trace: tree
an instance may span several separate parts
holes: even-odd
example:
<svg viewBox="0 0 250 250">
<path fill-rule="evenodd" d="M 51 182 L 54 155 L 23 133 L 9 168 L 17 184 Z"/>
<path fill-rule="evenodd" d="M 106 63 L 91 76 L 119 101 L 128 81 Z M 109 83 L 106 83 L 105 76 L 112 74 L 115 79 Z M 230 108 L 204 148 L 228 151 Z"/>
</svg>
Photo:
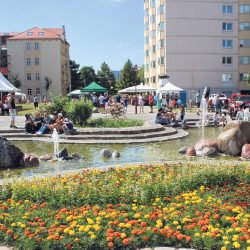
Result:
<svg viewBox="0 0 250 250">
<path fill-rule="evenodd" d="M 20 81 L 19 77 L 17 73 L 16 76 L 12 76 L 12 81 L 13 85 L 17 88 L 20 88 L 21 84 L 21 79 Z"/>
<path fill-rule="evenodd" d="M 47 101 L 47 93 L 52 83 L 52 79 L 51 81 L 48 77 L 45 77 L 44 86 L 45 92 L 46 94 L 45 95 Z"/>
<path fill-rule="evenodd" d="M 82 84 L 79 70 L 80 65 L 75 62 L 74 60 L 70 60 L 69 63 L 70 63 L 71 79 L 71 89 L 74 90 L 80 88 Z"/>
<path fill-rule="evenodd" d="M 108 65 L 104 61 L 101 65 L 100 70 L 98 70 L 97 74 L 98 80 L 101 86 L 107 88 L 109 92 L 112 92 L 113 88 L 114 90 L 115 82 L 115 78 L 114 74 L 110 69 Z"/>
<path fill-rule="evenodd" d="M 140 79 L 137 77 L 138 73 L 138 69 L 137 65 L 133 65 L 131 60 L 129 58 L 121 71 L 121 75 L 120 88 L 126 88 L 132 86 L 133 86 L 140 83 Z"/>
<path fill-rule="evenodd" d="M 144 83 L 144 66 L 140 66 L 142 67 L 139 67 L 139 69 L 137 73 L 137 78 L 139 82 L 140 83 Z"/>
<path fill-rule="evenodd" d="M 95 71 L 92 66 L 85 66 L 80 69 L 80 77 L 83 84 L 83 88 L 84 87 L 97 80 L 97 75 L 96 77 Z"/>
</svg>

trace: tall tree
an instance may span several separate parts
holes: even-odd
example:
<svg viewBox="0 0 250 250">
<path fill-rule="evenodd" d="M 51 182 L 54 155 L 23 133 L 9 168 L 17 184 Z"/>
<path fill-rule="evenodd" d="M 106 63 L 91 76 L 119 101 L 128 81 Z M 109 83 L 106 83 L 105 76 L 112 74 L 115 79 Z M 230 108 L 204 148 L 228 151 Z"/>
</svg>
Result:
<svg viewBox="0 0 250 250">
<path fill-rule="evenodd" d="M 108 89 L 109 92 L 112 92 L 114 88 L 115 84 L 115 77 L 113 71 L 111 71 L 107 63 L 103 62 L 100 67 L 100 71 L 99 69 L 97 73 L 98 80 L 101 86 L 102 86 Z"/>
<path fill-rule="evenodd" d="M 79 67 L 81 66 L 74 61 L 75 60 L 70 60 L 70 64 L 71 78 L 71 90 L 74 90 L 80 88 L 82 84 L 80 76 Z"/>
<path fill-rule="evenodd" d="M 121 71 L 120 88 L 126 88 L 132 86 L 133 86 L 140 83 L 140 78 L 139 80 L 137 76 L 138 72 L 138 68 L 137 65 L 133 65 L 131 60 L 129 58 Z"/>
<path fill-rule="evenodd" d="M 18 74 L 14 75 L 16 76 L 12 76 L 12 81 L 13 85 L 17 88 L 21 87 L 21 80 L 19 78 Z"/>
<path fill-rule="evenodd" d="M 80 69 L 80 77 L 82 81 L 83 85 L 83 87 L 84 87 L 97 80 L 97 77 L 95 71 L 92 66 L 85 66 Z"/>
<path fill-rule="evenodd" d="M 137 74 L 137 78 L 139 82 L 140 83 L 144 83 L 144 65 L 140 67 L 139 68 Z"/>
<path fill-rule="evenodd" d="M 44 84 L 45 94 L 46 100 L 47 102 L 47 93 L 52 83 L 52 81 L 53 80 L 49 79 L 49 77 L 45 77 Z"/>
</svg>

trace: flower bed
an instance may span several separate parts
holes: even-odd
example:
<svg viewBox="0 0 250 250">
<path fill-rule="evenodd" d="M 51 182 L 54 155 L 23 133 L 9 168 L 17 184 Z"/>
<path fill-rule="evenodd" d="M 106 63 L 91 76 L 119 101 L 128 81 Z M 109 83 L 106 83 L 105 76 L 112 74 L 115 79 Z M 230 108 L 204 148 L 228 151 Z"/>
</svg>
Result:
<svg viewBox="0 0 250 250">
<path fill-rule="evenodd" d="M 249 227 L 250 213 L 250 172 L 248 168 L 243 166 L 213 166 L 186 164 L 170 164 L 166 163 L 113 169 L 106 171 L 96 170 L 83 172 L 79 174 L 21 181 L 4 185 L 0 192 L 0 243 L 7 245 L 12 245 L 21 249 L 135 249 L 139 247 L 169 246 L 184 247 L 192 247 L 198 249 L 250 249 L 250 232 Z"/>
</svg>

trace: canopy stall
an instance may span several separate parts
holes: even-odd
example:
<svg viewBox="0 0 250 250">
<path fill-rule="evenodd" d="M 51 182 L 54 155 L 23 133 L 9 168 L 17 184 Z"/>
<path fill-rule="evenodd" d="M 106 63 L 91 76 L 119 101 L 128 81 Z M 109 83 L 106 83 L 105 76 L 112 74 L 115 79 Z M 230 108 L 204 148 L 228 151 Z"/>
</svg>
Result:
<svg viewBox="0 0 250 250">
<path fill-rule="evenodd" d="M 20 91 L 20 89 L 19 89 L 14 86 L 3 76 L 1 72 L 0 73 L 0 92 L 9 92 L 16 91 Z"/>
<path fill-rule="evenodd" d="M 183 89 L 176 86 L 170 82 L 167 82 L 166 85 L 165 85 L 161 88 L 157 90 L 157 93 L 165 93 L 178 92 L 183 91 Z"/>
<path fill-rule="evenodd" d="M 67 96 L 78 96 L 84 94 L 80 91 L 82 90 L 77 89 L 75 90 L 74 90 L 67 94 Z"/>
<path fill-rule="evenodd" d="M 154 88 L 140 84 L 141 85 L 138 85 L 126 88 L 118 91 L 118 93 L 136 93 L 151 92 L 156 91 L 156 88 Z"/>
<path fill-rule="evenodd" d="M 85 87 L 81 89 L 81 91 L 82 93 L 87 92 L 92 93 L 90 92 L 94 93 L 93 92 L 99 93 L 103 93 L 108 91 L 107 88 L 105 88 L 101 86 L 95 82 L 92 82 L 92 83 Z"/>
</svg>

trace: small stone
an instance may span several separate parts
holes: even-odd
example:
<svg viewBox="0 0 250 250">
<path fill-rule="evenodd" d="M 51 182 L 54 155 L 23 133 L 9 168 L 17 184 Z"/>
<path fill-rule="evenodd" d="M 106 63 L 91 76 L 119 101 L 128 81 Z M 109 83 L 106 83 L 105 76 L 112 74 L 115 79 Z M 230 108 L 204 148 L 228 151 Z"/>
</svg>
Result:
<svg viewBox="0 0 250 250">
<path fill-rule="evenodd" d="M 216 156 L 217 154 L 217 152 L 215 148 L 211 147 L 206 147 L 202 149 L 202 156 Z"/>
<path fill-rule="evenodd" d="M 241 155 L 242 158 L 250 159 L 250 144 L 244 144 L 242 148 Z"/>
<path fill-rule="evenodd" d="M 53 158 L 51 154 L 47 154 L 38 158 L 43 161 L 48 161 L 52 159 Z"/>
<path fill-rule="evenodd" d="M 109 158 L 113 155 L 112 154 L 111 150 L 107 149 L 103 149 L 102 151 L 101 149 L 101 153 L 102 157 Z"/>
<path fill-rule="evenodd" d="M 120 152 L 119 151 L 115 151 L 112 153 L 112 157 L 115 158 L 119 158 L 120 156 Z"/>
<path fill-rule="evenodd" d="M 38 157 L 31 155 L 25 155 L 24 159 L 25 165 L 25 166 L 30 167 L 39 166 L 39 161 Z"/>
<path fill-rule="evenodd" d="M 182 147 L 177 151 L 181 154 L 185 154 L 188 148 L 188 146 L 184 146 Z"/>
<path fill-rule="evenodd" d="M 186 152 L 186 156 L 196 156 L 196 151 L 194 147 L 192 145 L 190 148 L 189 146 Z"/>
<path fill-rule="evenodd" d="M 68 152 L 67 148 L 63 148 L 60 152 L 59 150 L 58 157 L 60 158 L 64 158 L 68 157 Z"/>
</svg>

